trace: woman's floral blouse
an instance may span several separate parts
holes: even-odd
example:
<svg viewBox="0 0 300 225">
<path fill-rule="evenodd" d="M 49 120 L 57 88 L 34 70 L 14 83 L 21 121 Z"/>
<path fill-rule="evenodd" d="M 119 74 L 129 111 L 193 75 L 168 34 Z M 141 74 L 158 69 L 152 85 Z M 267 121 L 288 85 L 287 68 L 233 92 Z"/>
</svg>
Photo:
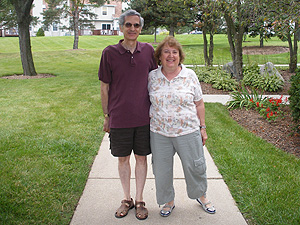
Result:
<svg viewBox="0 0 300 225">
<path fill-rule="evenodd" d="M 150 72 L 148 80 L 148 88 L 151 102 L 150 113 L 150 127 L 151 131 L 169 137 L 175 137 L 191 133 L 199 129 L 200 122 L 197 116 L 196 106 L 194 102 L 200 101 L 202 98 L 202 90 L 198 79 L 194 71 L 185 67 L 184 65 L 181 65 L 182 69 L 180 73 L 175 78 L 170 81 L 163 75 L 161 71 L 162 67 L 159 68 Z"/>
</svg>

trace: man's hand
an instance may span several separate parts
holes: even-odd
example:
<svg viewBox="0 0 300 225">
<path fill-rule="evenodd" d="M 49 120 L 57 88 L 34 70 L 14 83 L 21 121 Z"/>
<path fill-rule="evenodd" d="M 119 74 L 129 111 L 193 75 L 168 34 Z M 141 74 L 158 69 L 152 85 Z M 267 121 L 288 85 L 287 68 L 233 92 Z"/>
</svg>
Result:
<svg viewBox="0 0 300 225">
<path fill-rule="evenodd" d="M 103 127 L 103 131 L 110 133 L 108 132 L 110 132 L 109 123 L 109 117 L 106 117 L 104 120 Z"/>
</svg>

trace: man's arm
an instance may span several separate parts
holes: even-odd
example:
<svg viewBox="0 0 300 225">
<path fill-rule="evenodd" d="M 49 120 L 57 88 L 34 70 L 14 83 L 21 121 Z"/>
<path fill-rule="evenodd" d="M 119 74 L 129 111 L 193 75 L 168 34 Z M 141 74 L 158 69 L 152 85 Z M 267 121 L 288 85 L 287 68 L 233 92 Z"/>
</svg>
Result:
<svg viewBox="0 0 300 225">
<path fill-rule="evenodd" d="M 108 96 L 109 88 L 109 84 L 101 81 L 101 100 L 102 108 L 104 115 L 108 115 L 108 100 L 109 94 Z M 103 131 L 108 132 L 110 132 L 109 123 L 109 116 L 105 116 L 103 126 Z"/>
</svg>

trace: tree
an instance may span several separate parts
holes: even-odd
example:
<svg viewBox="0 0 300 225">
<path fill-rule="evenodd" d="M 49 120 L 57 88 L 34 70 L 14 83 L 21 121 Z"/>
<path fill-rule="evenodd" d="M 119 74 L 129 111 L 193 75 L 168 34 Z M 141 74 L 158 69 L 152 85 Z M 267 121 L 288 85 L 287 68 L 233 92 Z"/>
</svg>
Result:
<svg viewBox="0 0 300 225">
<path fill-rule="evenodd" d="M 154 42 L 156 42 L 156 30 L 163 22 L 160 18 L 159 11 L 157 10 L 156 1 L 154 0 L 132 0 L 134 1 L 130 1 L 128 5 L 129 7 L 130 8 L 135 10 L 139 12 L 144 19 L 144 29 L 154 28 Z"/>
<path fill-rule="evenodd" d="M 243 79 L 242 72 L 243 61 L 242 54 L 242 43 L 244 31 L 245 28 L 242 22 L 243 22 L 242 14 L 241 1 L 240 2 L 239 0 L 234 3 L 229 3 L 225 1 L 222 2 L 222 8 L 224 13 L 224 17 L 227 25 L 227 34 L 228 40 L 230 47 L 231 56 L 233 61 L 234 71 L 234 75 L 237 79 L 239 81 Z"/>
<path fill-rule="evenodd" d="M 187 1 L 179 0 L 172 1 L 168 0 L 167 1 L 161 0 L 156 0 L 157 5 L 162 22 L 162 25 L 166 26 L 169 30 L 169 35 L 171 36 L 175 36 L 175 28 L 180 26 L 184 26 L 189 23 L 193 23 L 195 15 L 194 14 L 195 11 L 193 10 L 196 5 L 196 1 L 192 0 L 185 0 Z"/>
<path fill-rule="evenodd" d="M 30 38 L 29 27 L 32 20 L 32 16 L 30 15 L 31 7 L 32 9 L 33 0 L 7 0 L 7 2 L 11 4 L 14 8 L 17 16 L 17 21 L 19 37 L 20 54 L 22 63 L 23 70 L 23 74 L 26 75 L 33 76 L 37 74 L 34 66 L 32 53 L 31 48 Z"/>
<path fill-rule="evenodd" d="M 220 0 L 218 1 L 223 12 L 224 17 L 227 25 L 227 33 L 228 41 L 230 46 L 230 50 L 233 63 L 234 71 L 234 77 L 239 81 L 243 79 L 243 55 L 242 50 L 243 36 L 246 29 L 250 24 L 255 22 L 259 16 L 261 10 L 260 1 L 258 0 Z"/>
<path fill-rule="evenodd" d="M 0 3 L 0 27 L 9 28 L 16 28 L 17 26 L 17 17 L 16 12 L 13 5 L 7 0 L 1 0 Z"/>
<path fill-rule="evenodd" d="M 130 8 L 134 9 L 141 13 L 142 17 L 145 17 L 146 25 L 148 24 L 154 26 L 154 27 L 163 26 L 167 27 L 169 30 L 169 35 L 174 36 L 175 34 L 175 28 L 179 26 L 184 26 L 189 23 L 194 23 L 194 10 L 193 10 L 196 5 L 196 0 L 172 0 L 174 1 L 168 0 L 133 0 L 129 4 Z"/>
<path fill-rule="evenodd" d="M 288 41 L 289 46 L 290 56 L 289 68 L 290 72 L 294 72 L 297 68 L 297 64 L 298 58 L 297 59 L 298 51 L 298 45 L 300 28 L 299 24 L 300 24 L 300 0 L 282 0 L 274 1 L 266 0 L 265 5 L 266 10 L 264 11 L 268 13 L 265 15 L 270 17 L 268 18 L 273 18 L 273 27 L 275 30 L 278 37 L 283 41 Z"/>
<path fill-rule="evenodd" d="M 201 28 L 203 36 L 204 44 L 204 51 L 205 65 L 209 66 L 213 65 L 213 53 L 214 45 L 213 38 L 218 28 L 222 23 L 219 13 L 219 7 L 216 1 L 210 0 L 199 0 L 196 8 L 194 9 L 198 11 L 197 20 L 195 27 Z M 207 34 L 209 34 L 209 50 L 207 50 L 208 48 Z"/>
<path fill-rule="evenodd" d="M 43 21 L 42 21 L 44 29 L 48 29 L 54 23 L 59 24 L 63 14 L 63 7 L 59 7 L 60 3 L 61 4 L 60 0 L 56 0 L 49 1 L 47 0 L 47 4 L 48 4 L 47 10 L 41 13 L 43 16 Z"/>
<path fill-rule="evenodd" d="M 263 47 L 264 45 L 264 40 L 266 41 L 270 39 L 273 35 L 274 37 L 274 30 L 272 27 L 272 23 L 265 18 L 258 18 L 257 21 L 257 23 L 252 24 L 248 27 L 247 32 L 247 34 L 248 32 L 250 37 L 254 37 L 259 36 L 260 43 L 260 47 Z"/>
<path fill-rule="evenodd" d="M 96 14 L 92 13 L 89 9 L 92 7 L 98 7 L 102 5 L 107 1 L 104 0 L 45 0 L 48 4 L 48 8 L 43 14 L 44 18 L 43 25 L 48 28 L 51 24 L 56 23 L 60 23 L 61 16 L 66 18 L 70 16 L 71 18 L 71 25 L 70 29 L 74 31 L 74 36 L 73 49 L 78 49 L 79 35 L 80 27 L 82 28 L 85 26 L 93 26 L 91 23 L 91 19 L 96 18 Z"/>
</svg>

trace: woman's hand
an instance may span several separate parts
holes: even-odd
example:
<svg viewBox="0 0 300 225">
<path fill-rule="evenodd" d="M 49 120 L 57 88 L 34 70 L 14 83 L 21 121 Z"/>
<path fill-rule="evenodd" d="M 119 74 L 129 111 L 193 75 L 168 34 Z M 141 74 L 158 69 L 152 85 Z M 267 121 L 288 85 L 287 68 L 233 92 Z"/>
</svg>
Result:
<svg viewBox="0 0 300 225">
<path fill-rule="evenodd" d="M 206 141 L 208 138 L 206 131 L 206 129 L 205 128 L 201 128 L 200 131 L 202 139 L 203 146 L 204 146 Z"/>
</svg>

